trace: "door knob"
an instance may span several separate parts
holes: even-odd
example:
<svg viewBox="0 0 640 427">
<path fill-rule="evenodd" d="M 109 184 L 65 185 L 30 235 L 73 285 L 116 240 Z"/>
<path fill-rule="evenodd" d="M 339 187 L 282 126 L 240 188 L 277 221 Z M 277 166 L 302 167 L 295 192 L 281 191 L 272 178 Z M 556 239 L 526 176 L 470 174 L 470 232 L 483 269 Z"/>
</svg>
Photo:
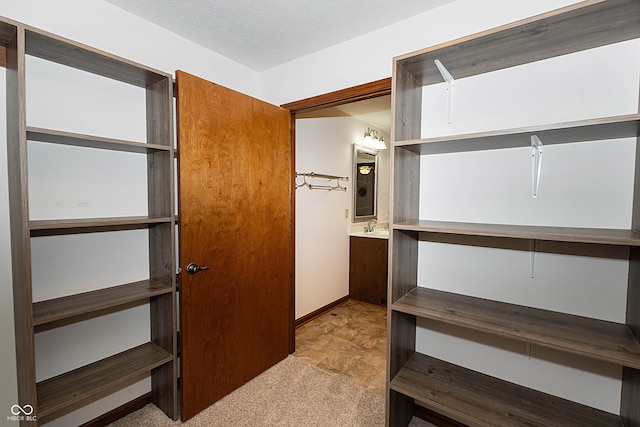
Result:
<svg viewBox="0 0 640 427">
<path fill-rule="evenodd" d="M 192 275 L 195 274 L 200 271 L 205 270 L 207 270 L 211 267 L 209 266 L 204 266 L 200 267 L 198 266 L 194 263 L 191 263 L 187 265 L 186 270 L 187 273 Z"/>
</svg>

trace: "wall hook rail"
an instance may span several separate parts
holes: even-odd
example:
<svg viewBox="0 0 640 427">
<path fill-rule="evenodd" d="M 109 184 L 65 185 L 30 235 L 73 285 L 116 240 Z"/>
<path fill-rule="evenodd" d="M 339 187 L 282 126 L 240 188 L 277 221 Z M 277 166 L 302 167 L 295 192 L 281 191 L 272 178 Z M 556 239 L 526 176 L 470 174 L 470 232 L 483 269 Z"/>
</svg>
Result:
<svg viewBox="0 0 640 427">
<path fill-rule="evenodd" d="M 531 138 L 532 165 L 532 197 L 536 198 L 538 194 L 539 185 L 541 168 L 543 145 L 542 141 L 536 135 L 532 135 Z"/>
<path fill-rule="evenodd" d="M 442 63 L 442 62 L 437 59 L 434 62 L 446 83 L 446 87 L 448 94 L 448 123 L 451 124 L 452 120 L 452 91 L 454 82 L 454 78 Z"/>
<path fill-rule="evenodd" d="M 346 192 L 347 188 L 341 184 L 341 181 L 349 181 L 349 177 L 324 174 L 320 174 L 313 172 L 307 173 L 296 173 L 296 179 L 299 177 L 303 177 L 303 183 L 299 184 L 296 181 L 295 189 L 302 187 L 306 187 L 310 190 L 315 190 L 338 191 Z M 320 184 L 308 183 L 307 178 L 328 180 L 328 184 Z M 331 183 L 335 180 L 335 184 Z"/>
</svg>

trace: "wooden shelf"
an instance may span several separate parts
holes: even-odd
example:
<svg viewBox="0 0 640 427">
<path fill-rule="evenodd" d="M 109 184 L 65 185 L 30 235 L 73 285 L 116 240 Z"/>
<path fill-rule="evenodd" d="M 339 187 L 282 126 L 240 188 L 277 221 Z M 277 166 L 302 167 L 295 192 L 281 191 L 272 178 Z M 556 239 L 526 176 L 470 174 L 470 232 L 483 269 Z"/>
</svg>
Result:
<svg viewBox="0 0 640 427">
<path fill-rule="evenodd" d="M 30 221 L 31 236 L 37 236 L 55 234 L 71 234 L 89 232 L 106 231 L 123 230 L 139 228 L 145 228 L 157 224 L 172 222 L 172 217 L 166 217 L 135 216 L 135 217 L 86 218 L 81 219 L 39 220 Z"/>
<path fill-rule="evenodd" d="M 21 402 L 32 402 L 40 424 L 113 392 L 150 372 L 153 403 L 172 419 L 178 419 L 176 348 L 175 251 L 173 109 L 172 75 L 20 23 L 8 21 L 0 17 L 0 61 L 6 56 L 7 80 L 7 148 L 13 275 L 13 289 L 16 341 L 18 395 Z M 47 219 L 31 219 L 29 208 L 29 146 L 38 143 L 53 144 L 140 154 L 146 157 L 146 213 L 142 216 Z M 24 87 L 29 86 L 25 64 L 27 55 L 124 83 L 142 88 L 139 101 L 145 112 L 142 124 L 146 129 L 146 138 L 139 142 L 26 126 L 28 119 Z M 31 242 L 32 237 L 130 230 L 144 229 L 149 251 L 142 261 L 148 266 L 149 279 L 63 297 L 34 303 L 31 272 L 44 267 L 32 264 Z M 35 360 L 47 361 L 47 345 L 36 350 L 35 333 L 46 328 L 59 326 L 58 322 L 76 322 L 81 319 L 103 315 L 108 308 L 119 312 L 126 304 L 149 304 L 149 318 L 141 319 L 150 326 L 150 342 L 37 384 Z M 117 334 L 105 338 L 119 351 L 124 348 Z M 72 150 L 82 158 L 69 160 L 82 162 L 90 150 Z M 30 173 L 40 174 L 44 172 L 36 169 Z"/>
<path fill-rule="evenodd" d="M 640 246 L 640 233 L 632 230 L 584 228 L 537 226 L 490 224 L 437 221 L 423 220 L 401 222 L 391 227 L 395 230 L 477 236 L 543 240 L 552 241 L 614 245 L 633 246 Z"/>
<path fill-rule="evenodd" d="M 42 419 L 78 402 L 82 401 L 102 392 L 107 391 L 127 381 L 149 372 L 153 369 L 166 363 L 173 361 L 173 356 L 153 343 L 147 343 L 131 349 L 99 361 L 41 382 L 37 383 L 37 397 L 38 401 L 37 416 Z"/>
<path fill-rule="evenodd" d="M 589 407 L 495 378 L 418 353 L 414 353 L 391 381 L 390 388 L 416 400 L 420 405 L 471 426 L 520 426 L 524 425 L 537 426 L 614 426 L 619 427 L 623 424 L 619 416 Z"/>
<path fill-rule="evenodd" d="M 640 133 L 640 114 L 619 116 L 521 128 L 436 137 L 414 140 L 396 142 L 394 146 L 401 147 L 420 154 L 432 154 L 508 148 L 531 146 L 531 135 L 537 135 L 545 145 L 582 142 L 626 138 L 636 138 Z"/>
<path fill-rule="evenodd" d="M 169 152 L 172 147 L 159 145 L 106 138 L 47 129 L 32 127 L 27 127 L 27 140 L 81 147 L 102 149 L 136 153 L 146 153 L 158 151 L 164 151 Z"/>
<path fill-rule="evenodd" d="M 7 22 L 0 22 L 0 45 L 5 46 L 9 44 L 11 40 L 14 36 L 16 31 L 16 27 L 14 24 Z"/>
<path fill-rule="evenodd" d="M 158 71 L 113 55 L 40 30 L 30 28 L 25 31 L 26 41 L 26 54 L 95 74 L 140 87 L 146 88 L 165 79 L 172 79 L 171 75 Z"/>
<path fill-rule="evenodd" d="M 637 139 L 640 134 L 640 112 L 635 108 L 624 115 L 581 119 L 559 123 L 534 123 L 530 126 L 423 138 L 424 115 L 428 113 L 425 86 L 443 83 L 443 78 L 434 61 L 439 60 L 456 80 L 640 38 L 640 0 L 585 0 L 562 8 L 393 58 L 393 91 L 392 173 L 390 200 L 392 204 L 390 280 L 389 329 L 387 424 L 402 426 L 410 423 L 414 401 L 436 412 L 471 426 L 519 425 L 606 426 L 637 425 L 640 418 L 640 337 L 640 267 L 640 192 L 634 191 L 630 229 L 610 229 L 457 222 L 420 220 L 420 193 L 425 177 L 421 163 L 424 155 L 530 146 L 534 134 L 546 145 L 601 141 L 613 149 L 624 138 Z M 622 246 L 629 250 L 625 312 L 619 314 L 623 324 L 417 287 L 421 263 L 419 239 L 447 235 L 478 237 L 459 242 L 483 245 L 482 238 L 519 239 Z M 416 318 L 428 319 L 565 352 L 570 359 L 581 356 L 617 365 L 621 370 L 620 389 L 611 399 L 620 398 L 619 413 L 610 414 L 416 353 L 416 349 L 431 349 L 437 342 L 422 339 L 417 332 Z M 525 80 L 532 69 L 523 67 L 512 71 Z M 575 290 L 559 275 L 557 284 L 567 292 Z M 560 390 L 548 380 L 543 387 L 548 391 Z M 464 268 L 465 260 L 457 260 L 450 268 Z M 582 370 L 567 360 L 566 370 Z M 573 67 L 564 74 L 580 74 L 580 68 Z M 566 396 L 575 398 L 577 391 L 568 390 Z M 590 393 L 601 403 L 605 396 Z M 480 279 L 476 286 L 491 286 Z M 583 381 L 581 372 L 577 372 L 576 381 Z M 577 109 L 581 99 L 572 97 Z M 635 160 L 636 173 L 640 163 L 638 156 Z M 443 359 L 455 357 L 447 351 Z M 628 89 L 637 93 L 637 85 Z M 524 379 L 537 373 L 525 373 Z M 505 374 L 504 379 L 516 380 Z"/>
<path fill-rule="evenodd" d="M 34 326 L 40 325 L 97 311 L 133 302 L 147 299 L 159 295 L 172 292 L 172 286 L 153 280 L 144 280 L 136 282 L 69 296 L 34 303 L 33 312 Z"/>
<path fill-rule="evenodd" d="M 489 300 L 420 287 L 416 287 L 392 305 L 393 310 L 421 317 L 531 343 L 640 370 L 640 345 L 627 326 L 623 324 Z"/>
<path fill-rule="evenodd" d="M 489 72 L 545 59 L 640 37 L 640 10 L 636 0 L 613 0 L 605 1 L 595 0 L 580 3 L 438 45 L 405 55 L 397 57 L 398 64 L 417 81 L 419 85 L 427 85 L 442 82 L 442 77 L 434 63 L 434 59 L 439 59 L 456 79 Z"/>
</svg>

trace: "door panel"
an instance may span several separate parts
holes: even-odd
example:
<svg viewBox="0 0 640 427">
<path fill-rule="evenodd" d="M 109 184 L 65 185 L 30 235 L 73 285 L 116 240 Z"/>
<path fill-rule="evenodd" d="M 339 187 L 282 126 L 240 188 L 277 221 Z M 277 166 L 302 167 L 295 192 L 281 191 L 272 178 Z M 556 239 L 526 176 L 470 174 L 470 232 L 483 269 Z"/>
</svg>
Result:
<svg viewBox="0 0 640 427">
<path fill-rule="evenodd" d="M 179 173 L 180 264 L 182 268 L 180 293 L 181 375 L 182 420 L 186 420 L 287 356 L 292 315 L 293 266 L 292 261 L 292 180 L 291 119 L 288 111 L 182 72 L 176 73 Z M 192 274 L 186 274 L 187 264 L 192 263 L 211 268 Z"/>
</svg>

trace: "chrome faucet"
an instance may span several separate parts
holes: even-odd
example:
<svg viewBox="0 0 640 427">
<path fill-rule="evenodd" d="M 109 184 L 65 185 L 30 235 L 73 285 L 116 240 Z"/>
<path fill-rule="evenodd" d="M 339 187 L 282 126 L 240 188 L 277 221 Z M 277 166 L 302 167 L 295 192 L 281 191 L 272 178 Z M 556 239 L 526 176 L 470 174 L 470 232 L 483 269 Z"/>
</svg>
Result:
<svg viewBox="0 0 640 427">
<path fill-rule="evenodd" d="M 373 225 L 371 220 L 370 219 L 367 223 L 367 225 L 363 227 L 365 233 L 373 232 L 375 229 Z"/>
</svg>

